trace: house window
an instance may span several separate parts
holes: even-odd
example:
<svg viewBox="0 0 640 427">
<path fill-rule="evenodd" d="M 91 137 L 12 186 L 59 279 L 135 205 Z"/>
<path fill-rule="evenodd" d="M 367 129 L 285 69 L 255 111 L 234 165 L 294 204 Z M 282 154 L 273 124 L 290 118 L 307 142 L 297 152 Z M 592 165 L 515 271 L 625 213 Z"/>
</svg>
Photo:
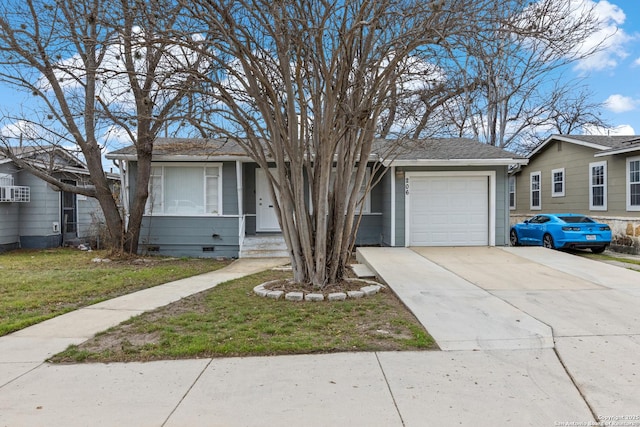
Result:
<svg viewBox="0 0 640 427">
<path fill-rule="evenodd" d="M 552 197 L 565 197 L 565 168 L 560 169 L 556 169 L 552 170 Z"/>
<path fill-rule="evenodd" d="M 222 215 L 222 180 L 221 176 L 222 166 L 218 164 L 197 165 L 173 164 L 155 164 L 152 168 L 149 186 L 149 196 L 146 209 L 147 215 L 175 215 L 180 216 L 203 215 Z"/>
<path fill-rule="evenodd" d="M 370 192 L 366 192 L 366 187 L 370 180 L 371 168 L 367 167 L 365 171 L 365 176 L 362 184 L 358 192 L 355 210 L 355 214 L 364 213 L 370 213 L 371 209 L 371 205 Z M 351 175 L 351 181 L 349 187 L 349 195 L 353 188 L 355 177 L 357 172 L 357 168 L 354 168 Z M 333 188 L 335 182 L 336 170 L 334 167 L 331 174 L 329 186 Z M 311 210 L 313 210 L 313 203 L 311 191 L 309 193 L 309 205 Z"/>
<path fill-rule="evenodd" d="M 510 176 L 509 179 L 509 209 L 511 210 L 515 210 L 516 208 L 516 177 L 514 176 Z"/>
<path fill-rule="evenodd" d="M 627 210 L 634 211 L 640 211 L 640 157 L 632 157 L 627 159 Z"/>
<path fill-rule="evenodd" d="M 537 171 L 530 174 L 530 210 L 541 210 L 541 172 Z"/>
<path fill-rule="evenodd" d="M 607 161 L 589 163 L 589 209 L 591 210 L 602 211 L 607 210 Z"/>
</svg>

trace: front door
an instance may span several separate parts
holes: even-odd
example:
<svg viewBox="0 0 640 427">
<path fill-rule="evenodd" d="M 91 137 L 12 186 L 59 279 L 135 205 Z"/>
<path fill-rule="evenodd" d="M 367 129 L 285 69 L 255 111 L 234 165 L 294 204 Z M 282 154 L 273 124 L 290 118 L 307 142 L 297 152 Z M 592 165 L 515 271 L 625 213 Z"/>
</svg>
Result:
<svg viewBox="0 0 640 427">
<path fill-rule="evenodd" d="M 256 171 L 256 231 L 261 232 L 277 232 L 281 231 L 273 201 L 270 194 L 268 181 L 264 170 L 259 167 Z M 274 173 L 275 173 L 275 169 L 269 169 Z"/>
</svg>

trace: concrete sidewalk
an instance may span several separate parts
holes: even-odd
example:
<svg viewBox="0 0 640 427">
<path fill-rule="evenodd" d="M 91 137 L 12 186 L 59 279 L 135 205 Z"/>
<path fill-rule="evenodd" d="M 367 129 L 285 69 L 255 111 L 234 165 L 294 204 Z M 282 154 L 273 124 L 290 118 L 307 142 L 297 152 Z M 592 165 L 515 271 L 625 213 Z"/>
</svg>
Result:
<svg viewBox="0 0 640 427">
<path fill-rule="evenodd" d="M 471 252 L 438 250 L 435 255 L 403 248 L 360 248 L 378 272 L 433 335 L 444 351 L 353 353 L 247 358 L 229 358 L 114 364 L 51 365 L 43 362 L 47 357 L 135 314 L 161 306 L 224 281 L 277 265 L 288 260 L 241 260 L 224 269 L 108 301 L 0 338 L 0 426 L 316 426 L 339 425 L 368 426 L 533 426 L 590 425 L 597 415 L 611 416 L 640 414 L 637 364 L 628 362 L 638 353 L 639 338 L 632 326 L 633 315 L 618 314 L 605 329 L 626 328 L 630 334 L 610 337 L 604 344 L 595 333 L 601 325 L 585 324 L 582 330 L 594 332 L 589 337 L 563 336 L 557 350 L 554 345 L 552 309 L 546 313 L 536 301 L 546 292 L 578 292 L 604 292 L 613 289 L 577 274 L 587 266 L 574 267 L 568 259 L 560 258 L 557 265 L 543 253 L 525 251 L 530 258 L 496 248 Z M 610 269 L 616 287 L 634 303 L 638 285 L 633 286 L 633 277 Z M 593 356 L 608 355 L 599 367 L 593 365 Z M 614 358 L 606 350 L 610 346 L 621 354 Z M 565 330 L 571 332 L 572 320 L 564 319 Z M 508 277 L 504 272 L 521 271 L 516 277 Z M 566 360 L 558 357 L 558 351 L 565 351 Z"/>
</svg>

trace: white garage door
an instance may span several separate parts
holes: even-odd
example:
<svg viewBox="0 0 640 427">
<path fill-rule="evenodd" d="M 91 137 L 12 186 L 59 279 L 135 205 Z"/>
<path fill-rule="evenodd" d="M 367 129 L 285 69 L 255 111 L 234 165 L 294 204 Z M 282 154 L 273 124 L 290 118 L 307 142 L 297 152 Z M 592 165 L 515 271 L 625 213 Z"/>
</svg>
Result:
<svg viewBox="0 0 640 427">
<path fill-rule="evenodd" d="M 410 176 L 409 181 L 408 212 L 409 224 L 408 222 L 409 246 L 483 246 L 489 244 L 489 180 L 487 176 Z"/>
</svg>

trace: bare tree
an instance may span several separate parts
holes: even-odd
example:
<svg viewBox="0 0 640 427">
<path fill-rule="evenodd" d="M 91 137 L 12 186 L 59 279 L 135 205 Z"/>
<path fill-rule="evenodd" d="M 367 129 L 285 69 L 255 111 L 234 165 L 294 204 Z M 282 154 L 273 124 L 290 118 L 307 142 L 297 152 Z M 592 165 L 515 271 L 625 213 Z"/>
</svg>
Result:
<svg viewBox="0 0 640 427">
<path fill-rule="evenodd" d="M 201 58 L 178 47 L 175 41 L 181 37 L 186 24 L 181 6 L 170 0 L 143 2 L 96 0 L 6 0 L 0 7 L 0 80 L 33 95 L 33 107 L 28 111 L 8 113 L 8 117 L 28 124 L 32 144 L 39 143 L 77 148 L 86 162 L 94 187 L 78 187 L 59 181 L 45 170 L 14 158 L 20 165 L 63 191 L 74 192 L 97 198 L 102 209 L 112 245 L 136 253 L 142 219 L 147 196 L 153 143 L 157 135 L 182 112 L 180 103 L 193 80 L 191 70 L 198 69 Z M 103 146 L 112 130 L 121 133 L 128 142 L 135 145 L 138 158 L 135 190 L 130 212 L 121 212 L 107 180 L 102 163 Z M 11 156 L 12 152 L 5 138 L 4 154 Z"/>
<path fill-rule="evenodd" d="M 491 0 L 382 1 L 350 0 L 337 2 L 321 0 L 274 1 L 256 0 L 188 1 L 192 15 L 203 23 L 201 48 L 210 54 L 211 69 L 201 95 L 209 101 L 202 103 L 197 125 L 204 135 L 215 133 L 235 138 L 266 173 L 284 236 L 291 254 L 295 281 L 320 287 L 342 279 L 354 236 L 361 187 L 366 184 L 366 169 L 377 137 L 388 137 L 386 144 L 374 146 L 376 155 L 414 135 L 434 108 L 478 85 L 478 78 L 458 78 L 460 57 L 472 55 L 474 45 L 482 42 L 479 37 L 494 34 L 509 26 L 511 33 L 535 35 L 539 28 L 516 27 L 513 16 L 500 14 L 502 2 Z M 526 2 L 517 1 L 518 12 L 523 13 Z M 422 102 L 422 115 L 410 114 Z M 275 165 L 277 172 L 270 172 L 269 165 Z"/>
<path fill-rule="evenodd" d="M 593 54 L 599 49 L 599 45 L 587 48 L 585 42 L 599 26 L 594 10 L 587 3 L 556 0 L 541 0 L 527 4 L 515 0 L 491 5 L 495 8 L 484 12 L 499 19 L 502 24 L 479 28 L 478 34 L 464 45 L 465 52 L 457 57 L 459 70 L 458 79 L 467 83 L 456 86 L 463 89 L 458 97 L 444 105 L 438 105 L 428 102 L 416 111 L 429 115 L 436 115 L 449 126 L 449 133 L 459 136 L 471 136 L 488 144 L 504 148 L 517 149 L 529 141 L 531 134 L 554 125 L 554 117 L 560 119 L 563 113 L 559 108 L 566 108 L 574 97 L 575 86 L 571 82 L 550 80 L 551 74 Z M 578 113 L 572 117 L 573 128 L 590 123 L 595 117 L 598 104 L 589 102 L 584 91 L 580 97 L 583 101 Z M 429 129 L 423 128 L 419 132 Z"/>
</svg>

